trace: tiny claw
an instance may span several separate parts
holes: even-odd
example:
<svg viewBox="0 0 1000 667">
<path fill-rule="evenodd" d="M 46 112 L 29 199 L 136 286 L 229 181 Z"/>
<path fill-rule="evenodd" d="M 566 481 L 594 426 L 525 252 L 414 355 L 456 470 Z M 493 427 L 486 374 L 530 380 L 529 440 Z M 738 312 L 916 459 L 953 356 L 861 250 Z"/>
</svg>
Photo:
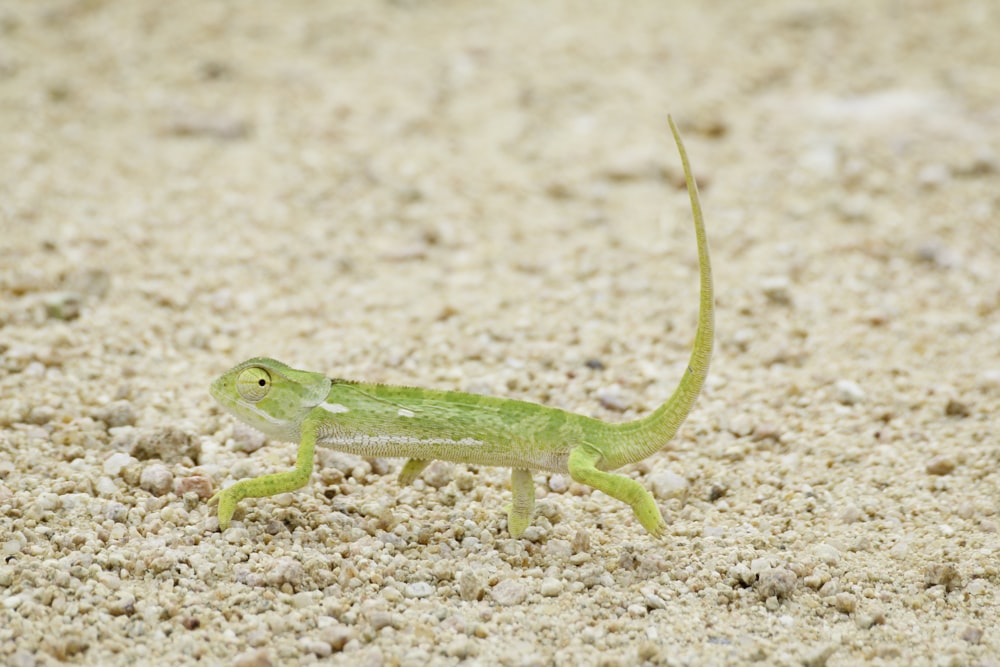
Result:
<svg viewBox="0 0 1000 667">
<path fill-rule="evenodd" d="M 232 494 L 223 489 L 216 493 L 207 501 L 210 506 L 213 503 L 218 503 L 218 517 L 220 532 L 225 531 L 229 526 L 233 515 L 235 511 L 238 500 L 234 498 Z"/>
</svg>

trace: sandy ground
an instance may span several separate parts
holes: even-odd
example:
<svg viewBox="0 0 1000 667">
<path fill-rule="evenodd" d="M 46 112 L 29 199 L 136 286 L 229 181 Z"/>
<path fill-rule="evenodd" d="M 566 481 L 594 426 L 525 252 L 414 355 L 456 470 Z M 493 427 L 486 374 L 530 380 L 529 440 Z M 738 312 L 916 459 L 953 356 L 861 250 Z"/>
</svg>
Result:
<svg viewBox="0 0 1000 667">
<path fill-rule="evenodd" d="M 1000 3 L 923 1 L 634 3 L 290 2 L 23 2 L 0 3 L 0 663 L 22 667 L 57 664 L 633 665 L 806 664 L 1000 665 L 1000 38 Z M 211 378 L 246 357 L 263 354 L 336 376 L 482 392 L 537 401 L 615 421 L 646 414 L 669 395 L 687 359 L 697 305 L 694 240 L 677 158 L 664 119 L 678 119 L 702 187 L 718 291 L 718 348 L 706 392 L 671 447 L 627 471 L 657 493 L 671 528 L 662 544 L 646 535 L 625 506 L 559 476 L 537 475 L 539 510 L 526 540 L 506 534 L 507 470 L 437 464 L 411 489 L 395 484 L 400 462 L 321 452 L 311 486 L 293 494 L 246 502 L 224 535 L 204 499 L 225 482 L 291 467 L 296 445 L 266 441 L 221 412 L 206 392 Z"/>
</svg>

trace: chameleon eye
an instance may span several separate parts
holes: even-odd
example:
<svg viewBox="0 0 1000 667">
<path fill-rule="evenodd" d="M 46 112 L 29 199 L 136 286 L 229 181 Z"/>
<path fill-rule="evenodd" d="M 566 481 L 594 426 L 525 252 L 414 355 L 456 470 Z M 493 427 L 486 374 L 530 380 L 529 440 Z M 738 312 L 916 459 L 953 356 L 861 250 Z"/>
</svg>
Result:
<svg viewBox="0 0 1000 667">
<path fill-rule="evenodd" d="M 269 373 L 261 367 L 251 367 L 242 371 L 237 378 L 236 383 L 236 388 L 240 396 L 245 400 L 252 402 L 257 402 L 264 398 L 270 390 L 271 380 Z"/>
</svg>

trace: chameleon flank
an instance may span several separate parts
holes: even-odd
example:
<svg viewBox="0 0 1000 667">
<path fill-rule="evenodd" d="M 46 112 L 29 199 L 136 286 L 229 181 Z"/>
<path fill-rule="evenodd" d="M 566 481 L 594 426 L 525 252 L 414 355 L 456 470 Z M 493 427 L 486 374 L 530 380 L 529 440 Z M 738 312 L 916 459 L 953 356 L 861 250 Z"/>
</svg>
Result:
<svg viewBox="0 0 1000 667">
<path fill-rule="evenodd" d="M 265 497 L 302 488 L 310 480 L 316 444 L 365 457 L 407 457 L 398 479 L 401 485 L 411 484 L 432 460 L 511 467 L 512 503 L 507 516 L 510 536 L 519 537 L 530 524 L 536 496 L 531 470 L 558 471 L 628 504 L 644 528 L 658 538 L 667 527 L 651 494 L 635 480 L 608 472 L 650 456 L 665 446 L 688 415 L 705 381 L 713 348 L 714 302 L 710 260 L 698 191 L 681 137 L 671 117 L 669 123 L 681 158 L 694 219 L 700 272 L 700 304 L 697 330 L 689 364 L 672 396 L 648 417 L 627 423 L 614 424 L 530 402 L 457 392 L 373 384 L 329 378 L 323 374 L 297 370 L 272 359 L 256 358 L 245 361 L 216 379 L 210 393 L 234 416 L 276 439 L 300 443 L 294 470 L 240 481 L 216 493 L 220 529 L 227 529 L 238 502 L 246 497 Z"/>
</svg>

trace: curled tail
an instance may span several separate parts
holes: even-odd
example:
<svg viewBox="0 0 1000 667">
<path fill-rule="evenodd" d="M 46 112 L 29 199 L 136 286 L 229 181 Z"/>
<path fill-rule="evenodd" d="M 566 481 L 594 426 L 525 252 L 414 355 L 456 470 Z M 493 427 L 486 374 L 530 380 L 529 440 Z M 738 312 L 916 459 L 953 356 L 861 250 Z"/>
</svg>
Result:
<svg viewBox="0 0 1000 667">
<path fill-rule="evenodd" d="M 608 438 L 610 447 L 606 448 L 601 468 L 612 469 L 641 460 L 660 450 L 675 434 L 691 410 L 701 390 L 707 375 L 713 348 L 714 330 L 714 292 L 709 252 L 698 191 L 685 148 L 673 119 L 667 116 L 681 159 L 692 210 L 697 241 L 700 281 L 700 300 L 697 330 L 688 366 L 672 396 L 647 418 L 612 426 Z"/>
</svg>

